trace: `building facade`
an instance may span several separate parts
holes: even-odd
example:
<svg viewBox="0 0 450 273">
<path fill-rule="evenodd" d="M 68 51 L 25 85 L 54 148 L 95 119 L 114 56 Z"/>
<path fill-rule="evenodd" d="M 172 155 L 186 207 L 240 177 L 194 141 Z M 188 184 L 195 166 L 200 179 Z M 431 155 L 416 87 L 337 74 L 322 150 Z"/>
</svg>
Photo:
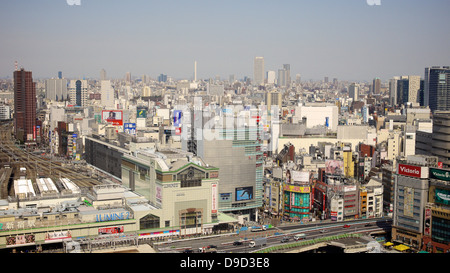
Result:
<svg viewBox="0 0 450 273">
<path fill-rule="evenodd" d="M 34 142 L 36 139 L 36 101 L 36 84 L 33 80 L 31 71 L 26 71 L 22 68 L 21 70 L 14 71 L 14 134 L 16 138 L 23 142 Z"/>
</svg>

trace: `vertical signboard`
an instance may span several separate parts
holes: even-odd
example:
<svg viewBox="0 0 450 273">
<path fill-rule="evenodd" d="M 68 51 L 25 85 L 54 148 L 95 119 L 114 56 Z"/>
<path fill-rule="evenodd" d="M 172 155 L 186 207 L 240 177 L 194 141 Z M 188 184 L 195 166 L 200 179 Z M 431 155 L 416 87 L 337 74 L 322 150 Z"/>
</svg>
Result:
<svg viewBox="0 0 450 273">
<path fill-rule="evenodd" d="M 211 213 L 213 214 L 217 214 L 218 204 L 218 199 L 217 184 L 212 184 L 211 186 L 212 202 L 212 206 Z"/>
</svg>

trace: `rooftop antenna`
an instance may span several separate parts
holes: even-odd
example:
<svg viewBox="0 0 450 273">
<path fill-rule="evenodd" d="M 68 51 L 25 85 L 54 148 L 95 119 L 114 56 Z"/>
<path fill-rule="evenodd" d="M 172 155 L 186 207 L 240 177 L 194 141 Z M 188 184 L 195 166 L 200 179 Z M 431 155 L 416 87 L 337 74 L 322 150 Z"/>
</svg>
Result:
<svg viewBox="0 0 450 273">
<path fill-rule="evenodd" d="M 15 61 L 15 71 L 19 70 L 18 69 L 18 63 L 19 62 Z"/>
</svg>

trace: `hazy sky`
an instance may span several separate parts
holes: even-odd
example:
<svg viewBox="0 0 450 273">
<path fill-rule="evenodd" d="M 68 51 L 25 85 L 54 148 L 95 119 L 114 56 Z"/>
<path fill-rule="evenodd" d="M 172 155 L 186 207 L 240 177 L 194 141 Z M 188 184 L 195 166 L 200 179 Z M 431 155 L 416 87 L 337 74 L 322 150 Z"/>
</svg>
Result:
<svg viewBox="0 0 450 273">
<path fill-rule="evenodd" d="M 163 73 L 178 79 L 183 78 L 190 79 L 193 75 L 194 60 L 197 60 L 197 78 L 208 78 L 218 75 L 225 79 L 232 73 L 239 79 L 245 76 L 253 77 L 253 57 L 261 56 L 265 57 L 265 70 L 277 70 L 285 64 L 290 64 L 292 79 L 298 73 L 302 75 L 302 80 L 321 79 L 325 76 L 346 80 L 371 80 L 378 76 L 384 81 L 396 75 L 424 75 L 424 67 L 435 65 L 450 65 L 450 0 L 382 0 L 379 6 L 368 5 L 366 0 L 161 0 L 81 0 L 80 6 L 69 6 L 66 0 L 0 0 L 0 77 L 12 77 L 15 62 L 33 72 L 33 77 L 56 77 L 58 71 L 63 71 L 64 77 L 71 78 L 82 77 L 99 78 L 101 68 L 106 69 L 108 77 L 123 78 L 128 71 L 134 76 L 148 75 L 154 78 Z"/>
</svg>

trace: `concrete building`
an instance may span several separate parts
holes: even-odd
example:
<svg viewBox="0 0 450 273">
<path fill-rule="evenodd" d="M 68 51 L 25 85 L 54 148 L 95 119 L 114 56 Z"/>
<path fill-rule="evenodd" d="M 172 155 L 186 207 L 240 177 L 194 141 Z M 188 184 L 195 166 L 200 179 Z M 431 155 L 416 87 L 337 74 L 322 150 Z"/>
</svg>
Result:
<svg viewBox="0 0 450 273">
<path fill-rule="evenodd" d="M 111 80 L 102 80 L 101 83 L 101 106 L 105 109 L 115 109 L 115 99 L 114 90 L 111 84 Z"/>
<path fill-rule="evenodd" d="M 84 107 L 85 105 L 86 107 L 87 97 L 88 84 L 87 80 L 70 80 L 68 90 L 70 101 L 73 105 Z"/>
<path fill-rule="evenodd" d="M 413 249 L 420 249 L 422 244 L 422 238 L 424 231 L 425 208 L 428 201 L 429 183 L 429 167 L 437 167 L 437 158 L 433 157 L 416 155 L 414 156 L 409 156 L 406 161 L 400 161 L 398 165 L 395 177 L 394 196 L 394 208 L 392 234 L 392 240 L 409 246 Z"/>
<path fill-rule="evenodd" d="M 122 181 L 123 185 L 144 196 L 155 209 L 147 217 L 155 223 L 157 228 L 172 227 L 180 227 L 180 235 L 191 234 L 201 234 L 210 229 L 218 222 L 219 178 L 219 169 L 209 165 L 199 158 L 190 153 L 174 149 L 165 149 L 163 150 L 145 150 L 137 151 L 135 155 L 124 155 L 122 159 Z"/>
<path fill-rule="evenodd" d="M 254 84 L 257 85 L 264 85 L 264 77 L 265 73 L 264 62 L 264 57 L 255 57 L 254 60 Z"/>
<path fill-rule="evenodd" d="M 46 98 L 50 100 L 57 101 L 65 101 L 69 100 L 68 91 L 68 83 L 67 79 L 47 79 L 45 82 Z"/>
<path fill-rule="evenodd" d="M 442 162 L 442 166 L 445 168 L 450 168 L 450 111 L 435 111 L 433 119 L 433 128 L 431 150 L 433 155 L 438 157 L 439 162 Z"/>
<path fill-rule="evenodd" d="M 304 105 L 296 106 L 295 109 L 295 116 L 300 120 L 305 117 L 306 119 L 306 127 L 311 128 L 318 125 L 322 125 L 328 128 L 333 131 L 337 130 L 339 114 L 338 113 L 338 108 L 335 104 L 313 103 L 305 103 Z"/>
</svg>

